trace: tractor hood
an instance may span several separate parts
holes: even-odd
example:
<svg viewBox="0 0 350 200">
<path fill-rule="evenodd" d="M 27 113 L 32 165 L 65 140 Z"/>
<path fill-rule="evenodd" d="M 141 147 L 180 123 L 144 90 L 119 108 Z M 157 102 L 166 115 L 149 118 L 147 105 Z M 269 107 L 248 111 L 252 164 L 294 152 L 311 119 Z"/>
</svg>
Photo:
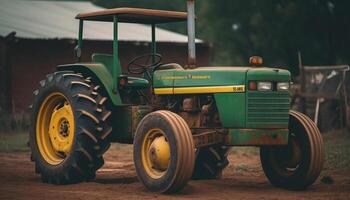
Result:
<svg viewBox="0 0 350 200">
<path fill-rule="evenodd" d="M 248 81 L 252 80 L 269 81 L 277 81 L 290 82 L 290 72 L 282 69 L 262 67 L 197 67 L 199 68 L 186 70 L 182 69 L 174 69 L 158 70 L 154 72 L 153 85 L 157 94 L 174 94 L 174 89 L 180 91 L 180 88 L 188 89 L 193 88 L 201 88 L 200 92 L 195 92 L 198 90 L 187 90 L 195 93 L 215 93 L 215 91 L 228 92 L 231 91 L 223 88 L 233 88 L 239 92 L 243 92 Z M 221 86 L 223 87 L 216 87 Z"/>
</svg>

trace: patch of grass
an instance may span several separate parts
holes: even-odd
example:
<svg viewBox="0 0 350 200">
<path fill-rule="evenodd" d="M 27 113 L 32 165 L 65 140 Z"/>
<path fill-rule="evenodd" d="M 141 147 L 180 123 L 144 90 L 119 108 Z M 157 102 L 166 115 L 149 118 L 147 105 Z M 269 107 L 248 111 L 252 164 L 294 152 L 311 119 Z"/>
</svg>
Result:
<svg viewBox="0 0 350 200">
<path fill-rule="evenodd" d="M 27 145 L 29 135 L 28 132 L 24 131 L 10 131 L 8 132 L 0 132 L 0 151 L 4 152 L 11 151 L 24 151 L 29 149 Z"/>
<path fill-rule="evenodd" d="M 249 169 L 250 167 L 244 164 L 239 164 L 235 166 L 235 171 L 240 172 L 244 172 L 249 171 Z"/>
<path fill-rule="evenodd" d="M 344 130 L 338 130 L 340 131 L 335 131 L 327 133 L 323 135 L 325 146 L 326 155 L 324 168 L 326 169 L 333 170 L 350 170 L 350 133 Z"/>
<path fill-rule="evenodd" d="M 232 150 L 233 154 L 249 155 L 259 155 L 259 148 L 255 147 L 233 147 Z"/>
<path fill-rule="evenodd" d="M 327 184 L 333 184 L 334 183 L 334 179 L 330 176 L 326 175 L 327 176 L 323 176 L 321 179 L 321 182 Z"/>
<path fill-rule="evenodd" d="M 11 132 L 17 132 L 21 131 L 28 130 L 29 126 L 29 117 L 28 113 L 23 113 L 12 115 L 1 112 L 1 107 L 0 110 L 0 132 L 6 132 L 4 133 Z"/>
<path fill-rule="evenodd" d="M 325 157 L 324 170 L 350 170 L 350 132 L 345 130 L 338 130 L 322 134 L 324 140 L 325 150 Z M 232 155 L 235 156 L 239 155 L 248 157 L 253 156 L 259 156 L 259 148 L 253 147 L 232 147 Z M 246 165 L 235 165 L 234 170 L 239 171 L 244 171 L 250 168 Z M 329 180 L 325 180 L 326 182 Z"/>
</svg>

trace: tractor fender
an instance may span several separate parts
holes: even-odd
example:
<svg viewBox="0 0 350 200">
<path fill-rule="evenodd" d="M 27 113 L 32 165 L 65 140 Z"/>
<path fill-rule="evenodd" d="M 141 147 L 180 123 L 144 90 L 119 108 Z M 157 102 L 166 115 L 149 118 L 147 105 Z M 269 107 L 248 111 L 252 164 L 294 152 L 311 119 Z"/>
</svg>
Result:
<svg viewBox="0 0 350 200">
<path fill-rule="evenodd" d="M 113 89 L 113 79 L 111 74 L 107 67 L 101 63 L 77 63 L 75 64 L 60 65 L 56 67 L 58 71 L 69 70 L 76 72 L 79 72 L 93 77 L 103 88 L 114 106 L 118 106 L 122 105 L 121 97 L 120 96 L 119 92 L 114 92 Z"/>
</svg>

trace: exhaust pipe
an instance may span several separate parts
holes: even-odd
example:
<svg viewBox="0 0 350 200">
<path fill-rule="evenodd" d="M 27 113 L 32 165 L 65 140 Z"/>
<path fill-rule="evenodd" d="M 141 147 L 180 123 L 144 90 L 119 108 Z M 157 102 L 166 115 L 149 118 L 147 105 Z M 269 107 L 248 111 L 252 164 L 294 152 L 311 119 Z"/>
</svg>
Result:
<svg viewBox="0 0 350 200">
<path fill-rule="evenodd" d="M 195 0 L 188 0 L 187 3 L 187 23 L 188 41 L 188 63 L 187 67 L 190 68 L 195 68 L 196 64 L 196 56 L 195 37 Z"/>
</svg>

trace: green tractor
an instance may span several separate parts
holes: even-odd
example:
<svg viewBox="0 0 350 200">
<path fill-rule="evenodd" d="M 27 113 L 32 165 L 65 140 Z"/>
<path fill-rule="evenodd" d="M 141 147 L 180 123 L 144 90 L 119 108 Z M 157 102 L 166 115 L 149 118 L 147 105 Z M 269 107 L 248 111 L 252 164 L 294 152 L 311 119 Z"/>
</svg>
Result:
<svg viewBox="0 0 350 200">
<path fill-rule="evenodd" d="M 289 71 L 276 68 L 258 67 L 262 62 L 261 57 L 251 57 L 251 67 L 195 67 L 195 29 L 194 0 L 187 2 L 188 12 L 181 12 L 131 8 L 118 8 L 79 14 L 75 17 L 79 20 L 79 33 L 76 54 L 80 59 L 83 39 L 83 23 L 89 21 L 113 22 L 114 32 L 113 55 L 94 53 L 91 63 L 77 63 L 58 66 L 56 71 L 40 82 L 40 87 L 34 91 L 30 137 L 30 145 L 36 172 L 40 174 L 42 181 L 54 184 L 69 184 L 94 179 L 96 171 L 104 165 L 103 155 L 113 142 L 134 144 L 133 154 L 136 171 L 139 179 L 148 190 L 164 193 L 176 192 L 182 189 L 190 179 L 211 179 L 220 177 L 224 168 L 228 165 L 227 155 L 231 146 L 260 146 L 260 156 L 263 169 L 270 182 L 275 186 L 295 190 L 305 189 L 316 180 L 322 169 L 324 158 L 324 150 L 322 138 L 316 125 L 305 115 L 290 110 L 290 95 L 289 88 L 291 79 Z M 188 45 L 189 54 L 187 67 L 175 63 L 163 64 L 162 57 L 156 50 L 155 28 L 157 24 L 187 21 L 189 40 Z M 152 28 L 152 43 L 150 53 L 135 58 L 127 65 L 128 73 L 123 73 L 118 54 L 118 22 L 149 24 Z"/>
</svg>

